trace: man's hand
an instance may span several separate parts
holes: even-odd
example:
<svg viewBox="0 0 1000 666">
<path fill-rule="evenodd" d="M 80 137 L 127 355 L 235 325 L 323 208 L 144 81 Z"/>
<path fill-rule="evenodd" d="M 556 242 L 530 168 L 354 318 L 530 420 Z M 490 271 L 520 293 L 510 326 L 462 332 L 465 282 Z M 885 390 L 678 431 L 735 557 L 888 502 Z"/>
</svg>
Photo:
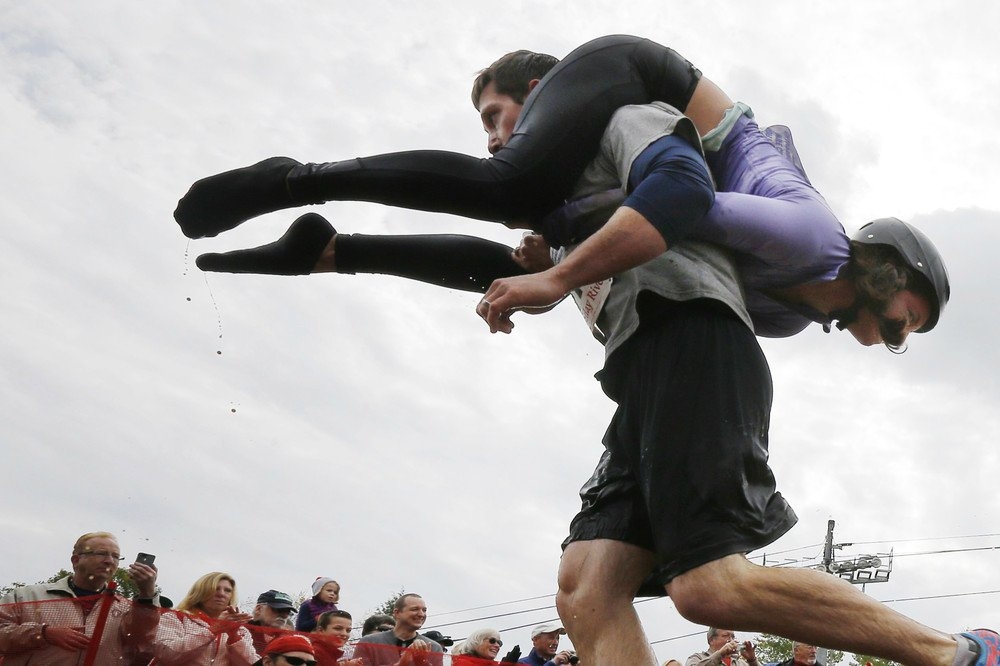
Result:
<svg viewBox="0 0 1000 666">
<path fill-rule="evenodd" d="M 89 643 L 90 639 L 85 635 L 81 629 L 70 627 L 50 626 L 46 626 L 44 633 L 44 639 L 49 643 L 59 648 L 70 651 L 79 651 L 85 649 Z"/>
<path fill-rule="evenodd" d="M 397 663 L 397 666 L 420 666 L 428 663 L 428 658 L 429 654 L 432 650 L 430 643 L 421 639 L 417 639 L 403 652 L 400 659 Z"/>
<path fill-rule="evenodd" d="M 149 599 L 155 595 L 156 591 L 156 586 L 157 570 L 154 566 L 133 562 L 128 568 L 128 574 L 137 587 L 140 598 Z"/>
<path fill-rule="evenodd" d="M 716 661 L 721 661 L 723 658 L 728 657 L 738 652 L 740 648 L 739 642 L 735 640 L 732 640 L 726 643 L 711 655 Z"/>
<path fill-rule="evenodd" d="M 745 641 L 742 645 L 740 651 L 741 657 L 750 664 L 754 664 L 757 663 L 757 658 L 755 652 L 755 645 L 749 641 Z"/>
<path fill-rule="evenodd" d="M 517 264 L 530 273 L 536 273 L 549 269 L 554 265 L 550 253 L 550 247 L 540 234 L 526 233 L 522 238 L 520 245 L 514 249 L 511 256 Z"/>
<path fill-rule="evenodd" d="M 572 652 L 564 650 L 556 654 L 551 661 L 554 664 L 569 664 Z"/>
<path fill-rule="evenodd" d="M 489 325 L 491 333 L 499 331 L 509 334 L 514 328 L 509 316 L 516 310 L 527 307 L 543 307 L 552 305 L 565 296 L 569 291 L 557 277 L 553 268 L 536 274 L 499 279 L 493 282 L 481 301 L 477 305 L 476 311 Z"/>
</svg>

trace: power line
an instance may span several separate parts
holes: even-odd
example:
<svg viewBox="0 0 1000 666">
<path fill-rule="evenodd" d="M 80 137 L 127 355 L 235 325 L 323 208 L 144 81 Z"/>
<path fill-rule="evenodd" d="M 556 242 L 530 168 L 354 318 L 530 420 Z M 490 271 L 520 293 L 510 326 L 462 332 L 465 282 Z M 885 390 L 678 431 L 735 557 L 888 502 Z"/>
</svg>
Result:
<svg viewBox="0 0 1000 666">
<path fill-rule="evenodd" d="M 555 604 L 524 609 L 434 625 L 434 627 L 447 627 L 547 610 L 555 610 Z M 434 614 L 440 617 L 556 597 L 554 593 L 525 598 Z M 915 542 L 994 537 L 1000 536 L 1000 533 L 912 539 L 886 540 L 863 542 L 852 542 L 852 546 L 872 545 L 902 541 Z M 948 549 L 907 553 L 894 553 L 893 557 L 919 556 L 1000 550 L 1000 545 L 968 548 Z M 998 591 L 979 592 L 919 597 L 884 601 L 884 603 L 946 598 L 957 596 L 971 596 L 997 593 Z M 760 555 L 750 559 L 766 558 L 805 549 L 819 547 L 823 544 L 814 544 Z M 558 622 L 558 617 L 506 628 L 500 631 L 511 631 L 537 625 L 543 622 Z M 768 564 L 774 567 L 790 567 L 808 560 L 815 560 L 815 557 L 800 558 L 799 562 L 783 564 Z M 691 635 L 657 640 L 653 644 L 686 638 Z M 633 605 L 653 600 L 661 597 L 654 597 L 634 601 Z"/>
<path fill-rule="evenodd" d="M 943 595 L 937 595 L 918 597 L 913 597 L 887 600 L 883 600 L 882 603 L 890 604 L 891 603 L 898 603 L 912 601 L 952 598 L 976 596 L 1000 593 L 1000 590 L 989 590 L 985 591 L 947 594 Z"/>
<path fill-rule="evenodd" d="M 953 549 L 908 553 L 895 553 L 894 557 L 917 556 L 924 555 L 947 554 L 978 551 L 1000 550 L 1000 546 L 990 546 L 986 547 L 982 547 L 962 549 Z"/>
<path fill-rule="evenodd" d="M 854 542 L 853 545 L 869 545 L 885 543 L 904 542 L 934 541 L 960 539 L 995 537 L 1000 536 L 1000 534 L 994 533 L 989 534 L 971 535 L 945 537 L 938 537 L 907 539 L 896 539 L 875 541 L 863 542 Z"/>
<path fill-rule="evenodd" d="M 881 603 L 889 604 L 913 601 L 977 596 L 993 594 L 1000 594 L 1000 590 L 988 590 L 986 591 L 970 592 L 939 595 L 932 595 L 920 597 L 914 597 L 884 600 L 881 600 Z M 704 631 L 697 632 L 651 641 L 649 645 L 654 645 L 692 637 L 704 634 Z"/>
<path fill-rule="evenodd" d="M 555 593 L 551 593 L 549 594 L 536 596 L 522 599 L 479 606 L 461 610 L 451 611 L 440 613 L 435 613 L 436 616 L 444 616 L 484 609 L 536 600 L 555 597 Z"/>
<path fill-rule="evenodd" d="M 1000 550 L 1000 545 L 996 546 L 991 546 L 957 549 L 946 549 L 934 551 L 926 551 L 907 553 L 895 552 L 891 554 L 895 558 L 901 557 L 946 554 Z M 790 567 L 801 564 L 805 561 L 817 558 L 804 558 L 798 562 L 784 564 L 770 565 L 776 567 Z M 806 568 L 811 565 L 805 565 Z M 805 568 L 803 567 L 794 567 L 797 568 Z"/>
<path fill-rule="evenodd" d="M 953 540 L 994 537 L 1000 536 L 1000 533 L 987 533 L 989 534 L 968 535 L 964 535 L 944 537 L 938 537 L 891 539 L 859 542 L 858 541 L 852 542 L 852 546 L 874 545 L 887 543 Z M 797 551 L 806 549 L 822 547 L 823 543 L 817 543 L 774 552 L 767 552 L 747 558 L 752 560 L 763 559 Z"/>
<path fill-rule="evenodd" d="M 880 603 L 889 604 L 917 601 L 979 596 L 995 594 L 1000 594 L 1000 590 L 987 590 L 981 591 L 914 597 L 880 600 Z M 498 630 L 498 632 L 506 632 L 531 627 L 545 623 L 561 622 L 560 618 L 555 617 L 538 620 L 525 624 L 508 627 Z M 650 645 L 656 645 L 698 636 L 704 634 L 704 629 L 691 633 L 650 641 Z M 665 597 L 651 597 L 633 601 L 633 606 L 637 604 L 657 600 Z M 465 622 L 457 622 L 446 624 L 434 625 L 434 628 L 449 626 Z M 554 605 L 530 610 L 554 609 Z M 554 595 L 543 595 L 543 597 Z M 476 620 L 464 621 L 471 622 Z"/>
</svg>

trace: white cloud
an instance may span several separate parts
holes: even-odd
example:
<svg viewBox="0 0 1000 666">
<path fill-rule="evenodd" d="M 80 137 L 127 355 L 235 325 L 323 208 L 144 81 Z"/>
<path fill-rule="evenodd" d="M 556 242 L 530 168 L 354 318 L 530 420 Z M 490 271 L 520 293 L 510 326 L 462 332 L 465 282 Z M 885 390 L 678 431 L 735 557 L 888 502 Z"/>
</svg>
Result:
<svg viewBox="0 0 1000 666">
<path fill-rule="evenodd" d="M 765 122 L 791 125 L 809 173 L 851 229 L 874 215 L 903 214 L 927 230 L 947 257 L 956 292 L 937 331 L 914 340 L 905 356 L 858 348 L 846 334 L 805 333 L 794 340 L 765 342 L 776 384 L 771 461 L 802 522 L 774 551 L 819 543 L 832 516 L 845 540 L 905 539 L 997 533 L 996 518 L 997 350 L 991 342 L 993 250 L 1000 240 L 994 134 L 989 115 L 998 95 L 993 4 L 971 3 L 964 13 L 892 3 L 848 11 L 841 3 L 696 6 L 512 3 L 500 14 L 495 6 L 374 2 L 346 8 L 324 3 L 72 3 L 56 1 L 2 9 L 0 41 L 4 145 L 0 278 L 5 341 L 0 354 L 6 509 L 0 557 L 11 580 L 37 580 L 68 564 L 69 546 L 78 533 L 104 527 L 120 533 L 126 552 L 157 552 L 164 590 L 177 601 L 196 577 L 215 568 L 233 572 L 245 598 L 271 587 L 299 593 L 319 574 L 342 581 L 345 607 L 363 613 L 403 586 L 426 594 L 433 614 L 552 593 L 559 547 L 613 407 L 592 379 L 603 355 L 567 304 L 547 316 L 519 322 L 514 336 L 488 336 L 472 312 L 475 296 L 370 276 L 302 278 L 211 277 L 207 284 L 192 263 L 199 252 L 254 245 L 276 237 L 297 213 L 269 215 L 217 239 L 186 243 L 169 217 L 177 199 L 195 178 L 275 154 L 320 160 L 428 146 L 482 155 L 485 145 L 467 94 L 472 74 L 504 52 L 524 46 L 561 55 L 587 38 L 618 30 L 669 42 L 756 109 Z M 892 580 L 872 595 L 897 598 L 994 589 L 992 552 L 899 557 Z M 346 232 L 471 232 L 514 243 L 518 235 L 487 224 L 362 204 L 330 204 L 321 210 Z M 1000 624 L 988 596 L 897 605 L 945 629 Z M 663 599 L 640 606 L 652 640 L 696 632 Z M 703 646 L 702 635 L 657 645 L 659 657 L 683 657 Z M 545 609 L 496 624 L 504 627 L 554 616 Z M 509 635 L 526 646 L 524 630 Z"/>
</svg>

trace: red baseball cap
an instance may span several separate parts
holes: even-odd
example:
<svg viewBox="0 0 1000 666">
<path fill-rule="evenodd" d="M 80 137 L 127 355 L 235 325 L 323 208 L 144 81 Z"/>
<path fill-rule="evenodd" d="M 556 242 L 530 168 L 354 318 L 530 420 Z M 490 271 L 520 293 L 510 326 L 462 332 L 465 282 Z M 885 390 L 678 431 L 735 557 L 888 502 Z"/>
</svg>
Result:
<svg viewBox="0 0 1000 666">
<path fill-rule="evenodd" d="M 281 636 L 273 640 L 267 645 L 263 655 L 273 655 L 282 654 L 290 652 L 303 652 L 315 656 L 314 646 L 308 637 L 301 635 L 294 634 Z"/>
</svg>

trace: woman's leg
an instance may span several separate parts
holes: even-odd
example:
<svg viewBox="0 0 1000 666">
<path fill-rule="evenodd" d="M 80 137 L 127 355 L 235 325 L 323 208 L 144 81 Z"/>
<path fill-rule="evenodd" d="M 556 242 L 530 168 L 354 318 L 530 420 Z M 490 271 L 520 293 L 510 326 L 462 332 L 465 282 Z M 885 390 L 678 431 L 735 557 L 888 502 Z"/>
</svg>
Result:
<svg viewBox="0 0 1000 666">
<path fill-rule="evenodd" d="M 410 151 L 322 164 L 300 164 L 287 158 L 272 158 L 261 163 L 198 181 L 179 203 L 175 217 L 188 237 L 210 236 L 234 227 L 251 217 L 283 208 L 333 200 L 371 201 L 401 207 L 443 212 L 493 221 L 542 215 L 561 204 L 596 151 L 605 127 L 617 107 L 660 100 L 684 110 L 692 100 L 699 109 L 718 106 L 717 87 L 699 85 L 700 71 L 672 50 L 638 37 L 617 35 L 598 38 L 576 49 L 545 76 L 526 101 L 514 133 L 507 145 L 487 160 L 441 151 Z"/>
<path fill-rule="evenodd" d="M 512 248 L 485 239 L 459 235 L 426 235 L 386 236 L 338 234 L 329 222 L 317 214 L 310 213 L 299 217 L 279 240 L 260 247 L 223 253 L 210 253 L 199 256 L 196 263 L 203 270 L 214 272 L 296 275 L 318 272 L 367 273 L 393 275 L 453 289 L 484 293 L 495 279 L 526 273 L 511 256 Z"/>
</svg>

